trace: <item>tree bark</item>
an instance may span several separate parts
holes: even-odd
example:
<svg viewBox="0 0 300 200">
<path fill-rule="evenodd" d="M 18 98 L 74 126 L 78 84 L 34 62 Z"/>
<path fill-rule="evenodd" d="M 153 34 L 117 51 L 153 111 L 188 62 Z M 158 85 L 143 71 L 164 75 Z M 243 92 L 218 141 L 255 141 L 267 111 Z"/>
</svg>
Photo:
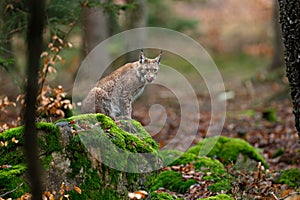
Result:
<svg viewBox="0 0 300 200">
<path fill-rule="evenodd" d="M 283 66 L 284 66 L 284 56 L 283 51 L 284 53 L 284 48 L 283 44 L 282 37 L 281 29 L 279 21 L 279 9 L 277 0 L 274 0 L 273 15 L 273 28 L 274 32 L 273 47 L 274 51 L 272 56 L 272 60 L 268 68 L 271 70 L 275 69 L 280 68 Z"/>
<path fill-rule="evenodd" d="M 136 28 L 145 27 L 146 27 L 148 19 L 147 2 L 147 0 L 126 0 L 127 5 L 128 4 L 134 4 L 135 6 L 134 8 L 127 11 L 126 12 L 126 16 L 125 29 L 128 30 Z M 126 54 L 126 61 L 128 62 L 132 62 L 137 60 L 138 58 L 136 54 L 136 52 L 130 52 Z M 146 34 L 141 34 L 137 36 L 136 35 L 135 42 L 138 44 L 143 44 L 143 42 L 145 42 L 147 37 Z"/>
<path fill-rule="evenodd" d="M 44 0 L 28 0 L 29 10 L 30 12 L 28 21 L 27 42 L 28 53 L 27 68 L 27 76 L 26 99 L 26 106 L 24 116 L 25 122 L 24 143 L 25 141 L 24 148 L 26 157 L 28 165 L 28 172 L 31 184 L 30 186 L 33 200 L 42 199 L 42 194 L 40 164 L 38 159 L 37 132 L 35 123 L 36 111 L 36 100 L 38 88 L 38 74 L 40 63 L 40 57 L 42 50 L 42 46 L 43 42 L 42 38 L 44 25 L 43 21 L 45 17 L 44 8 Z"/>
<path fill-rule="evenodd" d="M 95 7 L 89 8 L 91 7 L 84 7 L 83 9 L 82 7 L 83 22 L 84 42 L 84 48 L 87 55 L 97 44 L 109 37 L 108 18 L 104 13 L 103 9 L 101 8 Z"/>
<path fill-rule="evenodd" d="M 300 0 L 288 0 L 290 1 L 282 0 L 278 0 L 279 4 L 280 12 L 280 20 L 282 32 L 283 40 L 285 48 L 285 54 L 286 72 L 289 82 L 291 94 L 292 101 L 294 108 L 295 122 L 295 126 L 298 132 L 299 139 L 300 137 Z"/>
</svg>

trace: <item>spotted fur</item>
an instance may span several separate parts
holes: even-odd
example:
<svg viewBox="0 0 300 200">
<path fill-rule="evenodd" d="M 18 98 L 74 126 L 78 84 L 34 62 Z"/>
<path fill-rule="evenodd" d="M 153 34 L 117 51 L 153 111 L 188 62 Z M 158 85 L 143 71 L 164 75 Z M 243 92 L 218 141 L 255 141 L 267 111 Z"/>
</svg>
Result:
<svg viewBox="0 0 300 200">
<path fill-rule="evenodd" d="M 102 113 L 107 115 L 116 120 L 123 119 L 131 119 L 132 103 L 136 98 L 142 94 L 144 89 L 147 84 L 152 82 L 156 79 L 159 68 L 159 65 L 161 57 L 162 52 L 156 58 L 152 59 L 145 57 L 143 51 L 141 51 L 138 61 L 132 63 L 128 63 L 113 72 L 109 75 L 101 79 L 90 91 L 87 96 L 84 100 L 82 106 L 82 113 Z"/>
</svg>

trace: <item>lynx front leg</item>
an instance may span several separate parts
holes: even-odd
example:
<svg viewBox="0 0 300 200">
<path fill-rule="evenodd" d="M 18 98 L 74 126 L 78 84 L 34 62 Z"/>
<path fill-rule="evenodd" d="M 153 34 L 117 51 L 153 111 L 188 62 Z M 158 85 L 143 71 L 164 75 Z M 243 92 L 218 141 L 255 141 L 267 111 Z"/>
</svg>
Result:
<svg viewBox="0 0 300 200">
<path fill-rule="evenodd" d="M 131 98 L 127 97 L 120 97 L 120 111 L 121 111 L 120 115 L 120 119 L 130 120 L 131 119 L 132 107 L 131 102 Z M 127 94 L 126 96 L 128 96 Z"/>
</svg>

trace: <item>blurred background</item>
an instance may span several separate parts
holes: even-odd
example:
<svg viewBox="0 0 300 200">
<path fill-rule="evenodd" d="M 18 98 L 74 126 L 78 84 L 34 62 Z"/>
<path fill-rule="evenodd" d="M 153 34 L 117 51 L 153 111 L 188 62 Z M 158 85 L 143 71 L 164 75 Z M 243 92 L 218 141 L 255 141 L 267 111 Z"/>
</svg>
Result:
<svg viewBox="0 0 300 200">
<path fill-rule="evenodd" d="M 267 69 L 283 68 L 283 53 L 277 12 L 275 0 L 256 0 L 244 2 L 236 0 L 191 0 L 185 1 L 177 0 L 173 1 L 169 0 L 121 0 L 109 1 L 105 0 L 93 1 L 83 1 L 47 0 L 46 12 L 47 14 L 45 36 L 45 51 L 48 44 L 52 41 L 54 36 L 72 44 L 72 48 L 66 48 L 59 53 L 64 61 L 55 65 L 56 72 L 51 78 L 51 82 L 62 85 L 69 90 L 72 86 L 74 76 L 84 57 L 99 43 L 110 36 L 126 30 L 138 27 L 150 26 L 167 28 L 185 33 L 201 44 L 213 58 L 220 70 L 224 70 L 234 77 L 234 72 L 240 70 L 242 78 L 251 76 L 258 71 L 262 72 Z M 25 0 L 2 0 L 1 5 L 0 65 L 1 75 L 0 93 L 15 99 L 24 81 L 25 58 L 26 54 L 25 37 L 27 14 Z M 137 59 L 133 56 L 130 61 Z"/>
<path fill-rule="evenodd" d="M 39 80 L 40 90 L 38 109 L 41 115 L 51 121 L 61 117 L 66 117 L 71 114 L 65 111 L 73 106 L 77 107 L 76 102 L 71 102 L 73 84 L 78 70 L 82 61 L 91 50 L 102 41 L 117 33 L 139 27 L 163 27 L 184 33 L 202 45 L 215 62 L 222 75 L 226 90 L 223 94 L 219 94 L 220 101 L 227 101 L 227 112 L 225 125 L 222 133 L 234 137 L 244 137 L 252 144 L 259 147 L 275 142 L 271 151 L 275 151 L 280 145 L 290 145 L 282 139 L 270 142 L 269 131 L 277 127 L 275 134 L 294 133 L 292 110 L 288 95 L 288 85 L 284 74 L 283 49 L 276 0 L 253 0 L 249 1 L 231 0 L 99 0 L 76 0 L 72 1 L 60 0 L 46 0 L 46 14 L 44 36 L 44 51 L 41 56 L 42 60 Z M 20 120 L 20 113 L 23 103 L 23 87 L 25 82 L 26 52 L 25 40 L 28 13 L 25 0 L 1 0 L 0 5 L 0 112 L 0 123 L 3 130 L 17 125 Z M 151 83 L 145 92 L 134 104 L 133 118 L 140 121 L 146 126 L 150 124 L 149 108 L 156 103 L 164 106 L 164 110 L 151 113 L 158 121 L 164 119 L 159 132 L 154 132 L 150 125 L 148 130 L 157 141 L 163 146 L 176 135 L 180 121 L 180 107 L 176 98 L 168 89 Z M 201 119 L 191 119 L 199 126 L 198 133 L 195 143 L 205 136 L 211 118 L 210 113 L 210 97 L 203 82 L 199 81 L 200 77 L 194 77 L 195 73 L 190 63 L 171 52 L 165 52 L 162 59 L 162 63 L 178 70 L 187 78 L 195 89 L 201 110 Z M 139 50 L 120 56 L 111 64 L 112 68 L 107 73 L 121 66 L 125 63 L 137 60 Z M 272 108 L 271 115 L 276 111 L 275 122 L 285 119 L 279 127 L 269 119 L 264 120 L 265 108 Z M 150 57 L 157 55 L 158 50 L 146 49 L 146 55 Z M 111 48 L 108 52 L 113 54 L 116 47 Z M 185 141 L 178 141 L 175 146 Z"/>
</svg>

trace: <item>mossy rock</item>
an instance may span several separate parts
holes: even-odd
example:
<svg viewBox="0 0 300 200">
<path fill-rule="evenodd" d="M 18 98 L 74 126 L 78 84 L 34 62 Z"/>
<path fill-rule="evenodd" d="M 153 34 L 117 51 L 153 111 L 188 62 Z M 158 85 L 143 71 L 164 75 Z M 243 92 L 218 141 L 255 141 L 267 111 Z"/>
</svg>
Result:
<svg viewBox="0 0 300 200">
<path fill-rule="evenodd" d="M 110 118 L 102 114 L 88 114 L 71 117 L 67 119 L 61 120 L 55 123 L 37 123 L 40 151 L 40 160 L 43 166 L 43 175 L 42 179 L 45 191 L 54 191 L 58 194 L 62 181 L 72 190 L 67 192 L 71 199 L 127 199 L 127 191 L 135 191 L 139 189 L 146 189 L 148 182 L 146 181 L 155 179 L 156 173 L 151 171 L 159 168 L 158 149 L 158 145 L 145 130 L 140 123 L 133 120 L 124 123 L 131 124 L 135 131 L 134 135 L 119 128 L 122 124 L 117 124 Z M 1 193 L 4 193 L 21 185 L 15 192 L 9 194 L 4 198 L 16 198 L 29 191 L 27 183 L 25 160 L 23 153 L 23 147 L 24 143 L 23 136 L 24 127 L 18 127 L 0 134 L 0 141 L 7 144 L 0 148 L 0 166 L 7 165 L 12 166 L 0 172 L 1 185 Z M 71 189 L 75 187 L 81 188 L 81 194 Z M 138 166 L 134 165 L 138 162 Z"/>
<path fill-rule="evenodd" d="M 162 187 L 178 193 L 183 193 L 187 192 L 191 185 L 195 184 L 197 181 L 193 179 L 184 180 L 182 177 L 182 175 L 180 172 L 172 171 L 164 171 L 160 173 L 156 179 L 152 188 L 150 189 L 155 190 L 156 190 Z"/>
<path fill-rule="evenodd" d="M 191 153 L 185 153 L 181 151 L 177 150 L 161 150 L 159 153 L 160 157 L 161 157 L 163 162 L 163 166 L 171 166 L 175 165 L 188 164 L 196 160 L 200 157 L 196 155 Z"/>
<path fill-rule="evenodd" d="M 186 163 L 187 164 L 191 163 L 194 167 L 196 171 L 200 171 L 204 172 L 203 180 L 207 180 L 211 183 L 208 188 L 211 192 L 217 192 L 226 191 L 230 190 L 233 179 L 229 174 L 227 174 L 225 169 L 222 163 L 218 160 L 207 157 L 194 157 L 193 161 Z M 162 187 L 177 193 L 183 193 L 187 192 L 191 185 L 192 185 L 198 182 L 193 179 L 184 180 L 181 172 L 173 171 L 164 171 L 159 174 L 154 183 L 152 190 L 156 190 Z M 180 164 L 180 159 L 178 161 Z"/>
<path fill-rule="evenodd" d="M 206 156 L 216 158 L 220 160 L 221 162 L 225 164 L 236 163 L 240 154 L 242 155 L 245 160 L 243 162 L 247 162 L 248 159 L 253 160 L 257 162 L 261 162 L 265 167 L 268 167 L 267 163 L 264 159 L 260 154 L 257 149 L 252 146 L 247 142 L 241 139 L 236 138 L 232 138 L 220 136 L 216 136 L 214 137 L 206 138 L 201 141 L 196 145 L 190 148 L 187 152 L 187 153 L 191 153 L 197 155 L 201 154 L 207 150 L 205 149 L 211 149 L 207 154 Z"/>
<path fill-rule="evenodd" d="M 188 164 L 192 164 L 195 168 L 196 171 L 201 171 L 207 173 L 203 178 L 205 180 L 209 180 L 213 182 L 209 187 L 209 190 L 213 192 L 217 192 L 230 190 L 231 185 L 232 181 L 232 177 L 226 173 L 226 171 L 222 163 L 219 161 L 215 159 L 208 157 L 200 157 L 194 154 L 190 153 L 186 153 L 176 150 L 164 150 L 160 151 L 160 153 L 161 158 L 162 156 L 163 164 L 164 166 L 183 165 Z"/>
<path fill-rule="evenodd" d="M 219 194 L 219 195 L 206 198 L 200 198 L 197 200 L 233 200 L 235 199 L 225 194 Z"/>
<path fill-rule="evenodd" d="M 196 171 L 200 171 L 205 172 L 205 175 L 203 176 L 203 180 L 208 180 L 213 182 L 208 186 L 209 191 L 214 192 L 229 191 L 231 188 L 231 184 L 233 180 L 232 176 L 226 173 L 226 171 L 222 163 L 218 160 L 207 157 L 201 157 L 196 160 L 193 163 L 194 166 Z"/>
<path fill-rule="evenodd" d="M 280 176 L 279 179 L 279 183 L 283 183 L 288 185 L 289 187 L 298 188 L 300 185 L 300 170 L 298 168 L 294 168 L 292 169 L 284 170 Z"/>
<path fill-rule="evenodd" d="M 29 190 L 28 186 L 24 180 L 24 174 L 26 171 L 26 166 L 24 165 L 15 165 L 13 166 L 8 167 L 10 168 L 2 169 L 0 171 L 0 194 L 3 194 L 9 191 L 13 191 L 14 190 L 12 198 L 16 198 L 19 197 L 24 194 Z"/>
</svg>

